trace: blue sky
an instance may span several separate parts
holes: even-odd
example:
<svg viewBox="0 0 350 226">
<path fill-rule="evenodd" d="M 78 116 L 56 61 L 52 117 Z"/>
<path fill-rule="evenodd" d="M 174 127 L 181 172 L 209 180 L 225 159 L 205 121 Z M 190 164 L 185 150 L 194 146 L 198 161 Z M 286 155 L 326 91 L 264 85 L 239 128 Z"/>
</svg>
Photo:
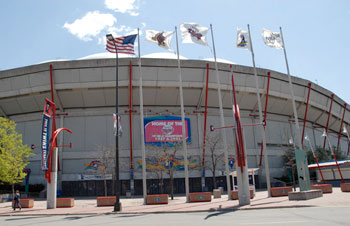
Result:
<svg viewBox="0 0 350 226">
<path fill-rule="evenodd" d="M 314 82 L 330 90 L 350 104 L 350 93 L 346 91 L 350 85 L 350 74 L 348 69 L 350 46 L 350 1 L 344 0 L 288 0 L 250 0 L 245 1 L 231 0 L 115 0 L 13 0 L 9 1 L 1 0 L 0 11 L 0 71 L 34 64 L 45 61 L 57 59 L 67 59 L 74 60 L 88 55 L 105 52 L 105 34 L 111 32 L 116 35 L 132 34 L 138 27 L 142 30 L 141 41 L 141 55 L 159 52 L 168 52 L 145 40 L 145 30 L 149 29 L 158 30 L 172 30 L 183 22 L 195 22 L 203 26 L 213 25 L 217 57 L 229 60 L 242 65 L 252 66 L 250 53 L 246 50 L 235 48 L 237 26 L 245 30 L 250 23 L 255 57 L 257 66 L 285 73 L 286 69 L 284 61 L 283 51 L 270 48 L 263 43 L 261 36 L 262 28 L 278 31 L 282 25 L 291 74 Z M 209 48 L 199 45 L 189 44 L 180 44 L 180 54 L 190 59 L 200 59 L 213 57 Z M 208 40 L 211 46 L 211 35 L 209 31 Z M 171 44 L 175 49 L 175 38 Z"/>
</svg>

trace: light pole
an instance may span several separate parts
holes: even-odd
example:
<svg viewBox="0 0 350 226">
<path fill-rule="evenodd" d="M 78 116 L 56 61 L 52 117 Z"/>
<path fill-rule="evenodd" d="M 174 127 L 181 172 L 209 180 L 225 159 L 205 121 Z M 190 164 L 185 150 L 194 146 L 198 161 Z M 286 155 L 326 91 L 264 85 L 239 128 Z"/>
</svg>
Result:
<svg viewBox="0 0 350 226">
<path fill-rule="evenodd" d="M 121 211 L 120 194 L 120 189 L 119 170 L 119 147 L 118 149 L 119 143 L 119 135 L 118 133 L 119 125 L 118 102 L 118 53 L 116 45 L 115 40 L 112 34 L 107 34 L 106 37 L 109 41 L 113 42 L 115 48 L 116 54 L 116 126 L 117 130 L 116 133 L 116 140 L 115 145 L 116 143 L 115 170 L 115 181 L 114 185 L 116 197 L 116 201 L 114 207 L 114 212 Z"/>
</svg>

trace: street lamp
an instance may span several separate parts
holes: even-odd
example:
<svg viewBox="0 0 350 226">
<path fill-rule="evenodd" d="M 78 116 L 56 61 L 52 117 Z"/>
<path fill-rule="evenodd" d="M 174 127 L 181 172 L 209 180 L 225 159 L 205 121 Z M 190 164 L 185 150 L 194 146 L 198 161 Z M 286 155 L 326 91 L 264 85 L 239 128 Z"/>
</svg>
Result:
<svg viewBox="0 0 350 226">
<path fill-rule="evenodd" d="M 346 125 L 344 125 L 342 133 L 345 133 L 347 135 L 348 141 L 349 143 L 350 141 L 350 137 L 348 132 L 345 126 Z M 346 155 L 349 155 L 349 150 L 348 150 Z"/>
<path fill-rule="evenodd" d="M 344 125 L 342 133 L 345 133 L 346 134 L 349 141 L 350 141 L 349 133 L 348 132 L 345 126 Z"/>
<path fill-rule="evenodd" d="M 120 194 L 120 189 L 119 170 L 119 147 L 118 149 L 119 143 L 119 136 L 118 131 L 119 127 L 119 123 L 118 116 L 119 118 L 118 109 L 118 53 L 116 45 L 115 40 L 112 34 L 107 34 L 106 36 L 107 40 L 113 42 L 115 48 L 116 54 L 116 117 L 117 115 L 116 122 L 116 129 L 117 127 L 116 136 L 116 140 L 115 145 L 116 143 L 115 169 L 115 181 L 114 185 L 116 197 L 116 201 L 114 207 L 114 212 L 121 211 Z"/>
</svg>

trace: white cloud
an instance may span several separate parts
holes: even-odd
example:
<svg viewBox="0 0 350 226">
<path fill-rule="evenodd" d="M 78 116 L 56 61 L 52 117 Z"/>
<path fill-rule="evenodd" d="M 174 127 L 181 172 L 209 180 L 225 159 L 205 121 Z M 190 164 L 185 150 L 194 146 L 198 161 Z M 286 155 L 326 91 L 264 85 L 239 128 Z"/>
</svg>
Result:
<svg viewBox="0 0 350 226">
<path fill-rule="evenodd" d="M 136 0 L 105 0 L 105 6 L 109 9 L 113 10 L 117 12 L 123 13 L 127 13 L 132 16 L 138 16 L 139 14 L 137 11 L 139 8 L 137 4 L 138 1 Z"/>
<path fill-rule="evenodd" d="M 108 29 L 112 28 L 112 27 L 117 20 L 112 14 L 103 14 L 98 11 L 94 11 L 92 12 L 88 12 L 85 16 L 80 19 L 76 19 L 73 23 L 70 24 L 66 22 L 63 27 L 67 29 L 71 33 L 76 36 L 80 39 L 84 41 L 91 41 L 93 37 L 95 37 L 101 33 L 104 29 Z"/>
<path fill-rule="evenodd" d="M 127 35 L 133 34 L 137 34 L 137 28 L 133 28 L 125 25 L 122 25 L 118 27 L 110 27 L 107 29 L 108 33 L 110 33 L 112 34 L 116 37 Z"/>
<path fill-rule="evenodd" d="M 130 12 L 130 15 L 133 16 L 138 16 L 140 14 L 137 12 Z"/>
</svg>

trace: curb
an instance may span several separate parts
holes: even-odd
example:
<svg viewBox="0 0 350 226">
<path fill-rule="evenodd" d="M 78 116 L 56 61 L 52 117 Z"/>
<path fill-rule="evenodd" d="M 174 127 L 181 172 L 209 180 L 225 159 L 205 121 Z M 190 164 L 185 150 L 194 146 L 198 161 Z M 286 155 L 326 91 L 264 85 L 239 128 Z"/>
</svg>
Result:
<svg viewBox="0 0 350 226">
<path fill-rule="evenodd" d="M 319 206 L 311 205 L 293 205 L 289 206 L 285 206 L 267 207 L 239 207 L 235 208 L 217 209 L 202 210 L 184 211 L 168 211 L 146 212 L 122 212 L 92 213 L 64 213 L 60 214 L 56 213 L 38 214 L 15 214 L 20 212 L 13 213 L 9 214 L 0 214 L 0 217 L 9 216 L 61 216 L 82 215 L 91 215 L 95 216 L 110 215 L 138 215 L 159 214 L 170 214 L 197 213 L 201 213 L 205 212 L 209 213 L 218 212 L 228 212 L 242 210 L 244 211 L 251 210 L 276 209 L 298 208 L 316 207 L 320 207 Z"/>
</svg>

